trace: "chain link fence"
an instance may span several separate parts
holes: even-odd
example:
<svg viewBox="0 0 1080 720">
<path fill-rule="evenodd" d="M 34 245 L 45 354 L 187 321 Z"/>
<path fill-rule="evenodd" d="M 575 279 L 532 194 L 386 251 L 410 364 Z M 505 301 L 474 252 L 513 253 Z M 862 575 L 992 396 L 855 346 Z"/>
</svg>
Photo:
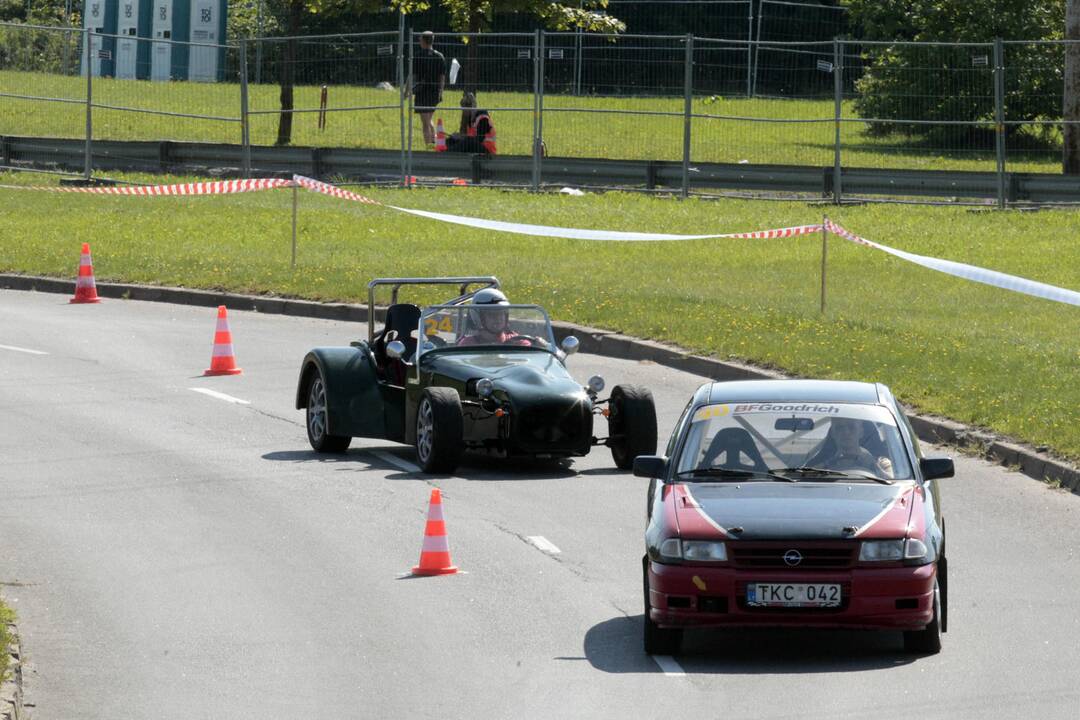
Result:
<svg viewBox="0 0 1080 720">
<path fill-rule="evenodd" d="M 545 166 L 560 158 L 680 163 L 684 194 L 704 164 L 832 168 L 832 198 L 845 197 L 841 176 L 856 169 L 978 171 L 997 175 L 999 204 L 1007 201 L 1007 173 L 1061 174 L 1063 129 L 1068 121 L 1063 118 L 1065 42 L 937 43 L 720 39 L 681 35 L 532 32 L 437 35 L 435 48 L 445 55 L 449 76 L 434 115 L 447 134 L 464 133 L 462 97 L 469 90 L 497 127 L 497 155 L 526 158 L 532 167 L 532 188 L 545 184 Z M 71 29 L 0 25 L 0 136 L 63 138 L 85 143 L 83 173 L 88 179 L 96 167 L 121 167 L 119 152 L 102 165 L 100 147 L 113 140 L 184 141 L 240 146 L 237 172 L 272 172 L 274 164 L 251 160 L 251 147 L 337 148 L 374 150 L 400 154 L 400 183 L 411 177 L 417 153 L 429 153 L 410 86 L 418 33 L 403 29 L 361 34 L 249 39 L 223 45 L 147 40 Z M 778 0 L 760 0 L 760 12 L 792 9 Z M 732 13 L 748 13 L 751 3 L 734 1 Z"/>
</svg>

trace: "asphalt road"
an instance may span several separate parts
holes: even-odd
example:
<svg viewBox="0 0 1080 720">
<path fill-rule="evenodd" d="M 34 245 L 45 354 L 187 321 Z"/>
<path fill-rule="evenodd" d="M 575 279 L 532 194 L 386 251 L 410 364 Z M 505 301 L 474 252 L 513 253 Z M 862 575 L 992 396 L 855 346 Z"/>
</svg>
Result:
<svg viewBox="0 0 1080 720">
<path fill-rule="evenodd" d="M 951 614 L 943 653 L 921 659 L 902 654 L 900 634 L 810 631 L 702 632 L 689 636 L 683 654 L 657 662 L 642 653 L 640 568 L 646 481 L 616 472 L 605 449 L 572 463 L 532 467 L 472 461 L 454 477 L 431 480 L 413 473 L 410 448 L 359 440 L 345 457 L 323 458 L 310 452 L 293 397 L 299 362 L 312 345 L 343 345 L 367 331 L 354 324 L 237 312 L 229 314 L 241 376 L 206 378 L 215 321 L 213 309 L 115 300 L 73 307 L 60 295 L 0 291 L 0 591 L 19 613 L 32 718 L 259 718 L 270 717 L 563 718 L 743 717 L 754 718 L 1075 718 L 1080 716 L 1080 617 L 1073 594 L 1080 585 L 1076 533 L 1080 499 L 976 459 L 959 458 L 956 478 L 942 481 L 949 534 Z M 630 380 L 653 388 L 663 441 L 700 378 L 652 365 L 575 355 L 570 367 L 581 381 L 599 371 L 611 385 Z M 465 573 L 422 580 L 402 577 L 418 560 L 430 488 L 441 486 L 453 559 Z M 195 390 L 211 390 L 246 402 L 241 404 Z"/>
</svg>

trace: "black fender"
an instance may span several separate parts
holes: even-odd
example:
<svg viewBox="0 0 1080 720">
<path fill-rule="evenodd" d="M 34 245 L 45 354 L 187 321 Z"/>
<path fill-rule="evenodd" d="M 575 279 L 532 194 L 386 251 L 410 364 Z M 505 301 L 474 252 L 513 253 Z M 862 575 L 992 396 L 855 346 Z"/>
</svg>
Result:
<svg viewBox="0 0 1080 720">
<path fill-rule="evenodd" d="M 359 437 L 386 438 L 384 401 L 373 357 L 366 344 L 360 342 L 350 347 L 330 347 L 316 348 L 307 353 L 302 363 L 296 397 L 296 409 L 306 409 L 311 382 L 316 370 L 322 375 L 327 394 L 327 431 L 334 435 Z"/>
</svg>

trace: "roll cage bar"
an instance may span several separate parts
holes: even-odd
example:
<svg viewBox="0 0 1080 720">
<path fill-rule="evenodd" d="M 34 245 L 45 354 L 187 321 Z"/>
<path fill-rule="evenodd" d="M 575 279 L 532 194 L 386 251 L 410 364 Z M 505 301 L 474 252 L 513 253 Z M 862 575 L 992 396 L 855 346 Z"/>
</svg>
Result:
<svg viewBox="0 0 1080 720">
<path fill-rule="evenodd" d="M 458 286 L 459 295 L 453 299 L 441 304 L 448 305 L 456 305 L 466 300 L 480 290 L 487 288 L 499 288 L 500 284 L 497 278 L 493 276 L 479 276 L 473 277 L 413 278 L 377 278 L 368 283 L 368 309 L 369 343 L 374 341 L 375 331 L 375 291 L 377 287 L 386 286 L 391 286 L 391 305 L 398 303 L 398 294 L 401 287 L 408 285 L 454 285 Z M 471 285 L 479 285 L 483 286 L 470 291 Z"/>
</svg>

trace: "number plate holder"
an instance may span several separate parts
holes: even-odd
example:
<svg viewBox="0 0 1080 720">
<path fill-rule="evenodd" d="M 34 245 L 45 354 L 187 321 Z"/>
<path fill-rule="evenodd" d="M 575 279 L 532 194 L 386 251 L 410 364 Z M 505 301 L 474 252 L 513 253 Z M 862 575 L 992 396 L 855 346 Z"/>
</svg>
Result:
<svg viewBox="0 0 1080 720">
<path fill-rule="evenodd" d="M 837 583 L 791 583 L 751 582 L 746 585 L 746 602 L 749 607 L 786 607 L 829 608 L 840 607 L 842 599 L 841 585 Z"/>
</svg>

